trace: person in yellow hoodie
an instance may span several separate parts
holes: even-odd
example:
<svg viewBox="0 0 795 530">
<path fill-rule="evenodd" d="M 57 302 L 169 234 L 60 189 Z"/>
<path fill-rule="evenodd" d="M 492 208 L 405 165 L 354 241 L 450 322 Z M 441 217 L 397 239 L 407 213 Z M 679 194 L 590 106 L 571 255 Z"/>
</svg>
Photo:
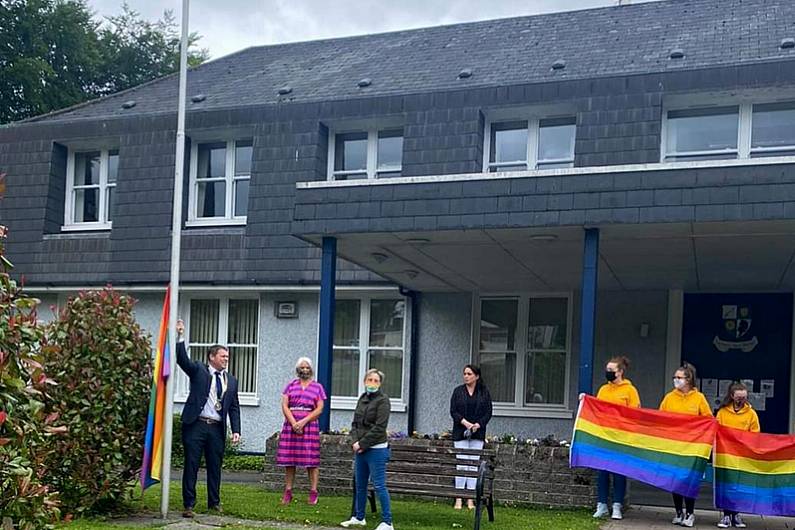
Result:
<svg viewBox="0 0 795 530">
<path fill-rule="evenodd" d="M 618 356 L 610 359 L 606 365 L 605 375 L 607 382 L 600 387 L 596 397 L 601 400 L 630 407 L 640 407 L 640 400 L 638 392 L 629 379 L 624 378 L 630 363 L 625 356 Z M 613 501 L 611 519 L 623 519 L 622 510 L 626 489 L 626 476 L 601 470 L 598 473 L 598 505 L 593 517 L 598 518 L 608 515 L 608 500 L 611 475 L 613 480 Z"/>
<path fill-rule="evenodd" d="M 694 366 L 685 362 L 674 372 L 673 383 L 674 389 L 664 396 L 659 408 L 661 411 L 700 416 L 713 416 L 712 411 L 704 395 L 695 387 L 696 375 L 696 370 Z M 694 509 L 695 499 L 672 493 L 676 514 L 672 521 L 673 524 L 688 527 L 693 527 L 695 523 Z M 685 512 L 682 511 L 684 500 Z"/>
<path fill-rule="evenodd" d="M 748 402 L 748 388 L 743 384 L 735 381 L 729 387 L 716 416 L 718 423 L 723 426 L 745 431 L 760 432 L 760 425 L 757 413 Z M 717 526 L 721 528 L 728 528 L 732 526 L 745 529 L 746 525 L 738 512 L 724 510 L 723 515 Z"/>
</svg>

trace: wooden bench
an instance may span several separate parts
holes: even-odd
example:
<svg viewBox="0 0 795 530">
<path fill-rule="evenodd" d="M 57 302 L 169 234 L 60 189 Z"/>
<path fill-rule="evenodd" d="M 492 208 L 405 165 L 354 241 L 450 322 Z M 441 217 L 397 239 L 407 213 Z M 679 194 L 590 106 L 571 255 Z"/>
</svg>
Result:
<svg viewBox="0 0 795 530">
<path fill-rule="evenodd" d="M 484 506 L 490 522 L 494 521 L 493 487 L 496 465 L 496 456 L 493 450 L 456 449 L 451 446 L 438 446 L 422 447 L 399 444 L 390 445 L 391 459 L 387 466 L 387 488 L 390 493 L 419 497 L 471 499 L 475 501 L 475 516 L 474 529 L 479 530 Z M 455 476 L 477 478 L 475 490 L 459 489 L 454 488 Z M 475 466 L 456 458 L 456 455 L 471 455 L 480 457 L 479 465 Z M 371 483 L 368 494 L 371 511 L 376 512 L 375 493 Z M 456 470 L 456 465 L 470 465 L 478 468 L 477 471 Z M 352 513 L 355 507 L 355 477 L 354 480 L 354 503 Z"/>
</svg>

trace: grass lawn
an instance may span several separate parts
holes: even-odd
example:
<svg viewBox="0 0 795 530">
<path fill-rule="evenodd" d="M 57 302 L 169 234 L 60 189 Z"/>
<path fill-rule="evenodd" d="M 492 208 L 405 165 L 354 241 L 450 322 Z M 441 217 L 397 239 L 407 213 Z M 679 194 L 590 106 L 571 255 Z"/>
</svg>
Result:
<svg viewBox="0 0 795 530">
<path fill-rule="evenodd" d="M 296 498 L 289 507 L 280 505 L 281 493 L 266 491 L 255 485 L 224 484 L 221 493 L 225 515 L 247 519 L 292 522 L 303 525 L 335 526 L 349 517 L 351 501 L 349 497 L 321 497 L 318 506 L 306 505 L 304 492 L 296 492 Z M 552 510 L 540 508 L 532 509 L 495 506 L 495 523 L 489 523 L 484 512 L 482 530 L 595 530 L 600 526 L 586 510 Z M 434 529 L 473 528 L 474 514 L 466 510 L 454 511 L 449 503 L 440 503 L 417 501 L 393 500 L 393 518 L 396 529 L 429 530 Z M 65 530 L 91 530 L 102 529 L 127 530 L 135 527 L 117 525 L 111 520 L 84 519 L 59 527 Z M 134 509 L 150 512 L 159 512 L 160 491 L 159 486 L 153 486 L 143 497 L 137 496 L 132 502 Z M 170 502 L 172 510 L 181 510 L 180 484 L 172 484 Z M 201 513 L 206 493 L 204 486 L 200 485 L 197 492 L 198 503 L 197 511 Z M 379 515 L 367 513 L 368 529 L 374 528 L 380 521 Z"/>
</svg>

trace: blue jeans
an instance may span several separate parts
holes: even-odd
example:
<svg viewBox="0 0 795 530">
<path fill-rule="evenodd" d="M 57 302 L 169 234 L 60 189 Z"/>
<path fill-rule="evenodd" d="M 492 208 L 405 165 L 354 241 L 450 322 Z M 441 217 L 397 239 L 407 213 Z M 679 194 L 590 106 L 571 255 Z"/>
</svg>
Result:
<svg viewBox="0 0 795 530">
<path fill-rule="evenodd" d="M 613 503 L 619 503 L 623 505 L 626 489 L 626 477 L 621 475 L 601 470 L 598 473 L 598 479 L 597 483 L 598 489 L 598 502 L 607 504 L 609 495 L 609 481 L 611 475 L 613 478 L 613 485 L 614 489 L 613 496 Z"/>
<path fill-rule="evenodd" d="M 390 448 L 381 449 L 370 449 L 356 455 L 355 462 L 356 502 L 355 517 L 360 520 L 365 519 L 365 511 L 367 503 L 368 479 L 372 480 L 375 492 L 378 497 L 382 513 L 382 522 L 392 525 L 392 518 L 390 497 L 386 487 L 386 465 L 390 458 Z"/>
</svg>

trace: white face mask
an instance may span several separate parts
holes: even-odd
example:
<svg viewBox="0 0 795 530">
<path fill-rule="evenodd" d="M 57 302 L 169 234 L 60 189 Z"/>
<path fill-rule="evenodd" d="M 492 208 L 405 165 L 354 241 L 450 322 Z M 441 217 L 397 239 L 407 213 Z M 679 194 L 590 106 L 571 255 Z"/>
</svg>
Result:
<svg viewBox="0 0 795 530">
<path fill-rule="evenodd" d="M 681 389 L 686 385 L 686 381 L 687 380 L 683 379 L 674 378 L 673 380 L 673 384 L 676 389 Z"/>
</svg>

